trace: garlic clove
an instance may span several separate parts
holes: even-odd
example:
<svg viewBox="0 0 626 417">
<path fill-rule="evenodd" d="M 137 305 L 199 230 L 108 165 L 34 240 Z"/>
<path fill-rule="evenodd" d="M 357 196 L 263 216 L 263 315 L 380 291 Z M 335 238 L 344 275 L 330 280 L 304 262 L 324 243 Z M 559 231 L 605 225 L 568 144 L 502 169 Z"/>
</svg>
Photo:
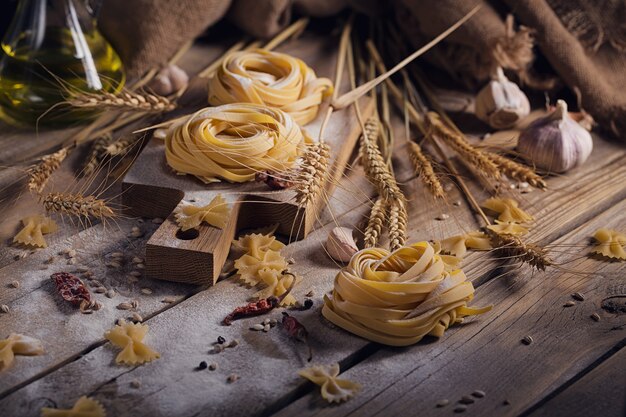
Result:
<svg viewBox="0 0 626 417">
<path fill-rule="evenodd" d="M 528 99 L 522 90 L 505 76 L 502 68 L 498 67 L 492 79 L 478 94 L 476 98 L 475 109 L 476 116 L 481 120 L 487 123 L 495 129 L 504 129 L 512 127 L 521 119 L 530 113 L 530 105 Z"/>
<path fill-rule="evenodd" d="M 537 167 L 550 172 L 563 173 L 584 163 L 591 153 L 593 146 L 591 134 L 568 114 L 566 101 L 558 100 L 555 110 L 546 117 L 536 120 L 522 132 L 519 138 L 517 148 L 518 152 Z"/>
<path fill-rule="evenodd" d="M 353 237 L 353 230 L 345 227 L 335 227 L 329 234 L 325 246 L 329 256 L 336 261 L 343 262 L 349 262 L 353 255 L 359 250 Z"/>
<path fill-rule="evenodd" d="M 189 78 L 186 72 L 178 66 L 170 64 L 161 69 L 153 79 L 148 83 L 148 87 L 155 93 L 160 95 L 165 96 L 175 93 L 184 88 L 188 85 Z"/>
</svg>

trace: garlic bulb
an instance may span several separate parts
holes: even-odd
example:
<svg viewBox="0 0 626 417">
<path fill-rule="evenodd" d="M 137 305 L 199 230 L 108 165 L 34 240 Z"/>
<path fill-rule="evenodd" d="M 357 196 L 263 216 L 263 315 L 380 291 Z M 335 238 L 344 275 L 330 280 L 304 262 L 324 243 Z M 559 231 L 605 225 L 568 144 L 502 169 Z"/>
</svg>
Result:
<svg viewBox="0 0 626 417">
<path fill-rule="evenodd" d="M 166 67 L 162 68 L 150 82 L 148 86 L 153 92 L 159 95 L 166 96 L 175 93 L 188 85 L 189 78 L 186 72 L 176 65 L 167 65 Z"/>
<path fill-rule="evenodd" d="M 326 249 L 330 257 L 335 260 L 341 262 L 349 262 L 351 258 L 358 250 L 358 248 L 353 238 L 353 230 L 345 227 L 335 227 L 329 234 L 326 243 Z"/>
<path fill-rule="evenodd" d="M 553 173 L 563 173 L 582 164 L 590 156 L 593 146 L 592 137 L 588 131 L 568 115 L 566 101 L 558 100 L 555 110 L 547 116 L 537 120 L 527 127 L 520 135 L 517 148 L 520 153 L 537 167 Z"/>
<path fill-rule="evenodd" d="M 528 115 L 530 111 L 530 107 L 528 99 L 519 87 L 505 76 L 502 68 L 498 67 L 490 82 L 479 92 L 476 98 L 475 109 L 476 116 L 481 120 L 487 123 L 495 129 L 504 129 L 514 126 L 519 119 Z"/>
</svg>

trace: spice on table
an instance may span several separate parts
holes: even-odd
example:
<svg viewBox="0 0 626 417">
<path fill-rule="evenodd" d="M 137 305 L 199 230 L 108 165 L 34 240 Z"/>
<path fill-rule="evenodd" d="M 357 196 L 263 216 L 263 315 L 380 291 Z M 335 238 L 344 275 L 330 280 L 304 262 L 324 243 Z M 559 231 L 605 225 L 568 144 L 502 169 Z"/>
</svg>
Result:
<svg viewBox="0 0 626 417">
<path fill-rule="evenodd" d="M 302 308 L 302 310 L 307 310 L 311 308 L 312 308 L 314 303 L 312 299 L 308 298 L 306 300 L 305 298 Z"/>
<path fill-rule="evenodd" d="M 201 361 L 198 366 L 197 369 L 200 370 L 204 370 L 208 368 L 208 365 L 206 361 Z"/>
<path fill-rule="evenodd" d="M 313 356 L 311 347 L 308 343 L 308 332 L 304 326 L 294 317 L 283 311 L 283 316 L 282 323 L 283 327 L 291 338 L 304 343 L 308 346 L 309 352 L 309 356 L 307 361 L 311 361 Z"/>
<path fill-rule="evenodd" d="M 295 282 L 294 278 L 290 287 L 279 297 L 273 296 L 249 303 L 244 306 L 238 307 L 225 317 L 222 322 L 225 325 L 231 325 L 233 321 L 244 318 L 265 314 L 277 307 L 282 301 L 291 291 Z M 294 275 L 287 271 L 283 271 L 282 274 Z"/>
<path fill-rule="evenodd" d="M 218 344 L 224 344 L 226 340 L 225 339 L 223 336 L 218 336 L 217 341 Z"/>
<path fill-rule="evenodd" d="M 72 274 L 65 272 L 51 274 L 51 277 L 54 281 L 58 292 L 64 300 L 80 307 L 81 312 L 90 312 L 99 308 L 98 304 L 92 301 L 90 292 L 89 291 L 81 280 Z"/>
<path fill-rule="evenodd" d="M 213 362 L 208 366 L 208 369 L 212 371 L 216 370 L 218 366 L 217 363 Z"/>
</svg>

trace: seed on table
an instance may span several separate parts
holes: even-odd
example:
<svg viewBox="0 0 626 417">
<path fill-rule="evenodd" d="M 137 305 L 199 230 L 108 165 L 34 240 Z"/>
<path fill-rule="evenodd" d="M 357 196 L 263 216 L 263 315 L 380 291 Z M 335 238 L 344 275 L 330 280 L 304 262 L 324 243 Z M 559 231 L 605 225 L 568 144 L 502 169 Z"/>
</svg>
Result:
<svg viewBox="0 0 626 417">
<path fill-rule="evenodd" d="M 75 265 L 77 262 L 75 258 L 71 258 L 67 261 L 67 265 Z"/>
<path fill-rule="evenodd" d="M 599 313 L 594 313 L 589 317 L 592 319 L 597 322 L 599 322 L 601 318 L 598 314 Z"/>
<path fill-rule="evenodd" d="M 111 257 L 118 258 L 123 258 L 124 256 L 125 255 L 121 252 L 114 252 L 110 254 Z"/>
<path fill-rule="evenodd" d="M 113 298 L 116 294 L 115 290 L 111 289 L 110 289 L 105 293 L 106 297 L 111 298 Z"/>
<path fill-rule="evenodd" d="M 132 271 L 131 270 L 130 275 L 137 278 L 142 276 L 142 273 L 139 271 Z"/>
<path fill-rule="evenodd" d="M 152 223 L 157 224 L 162 224 L 164 220 L 161 218 L 154 218 L 152 221 Z"/>
<path fill-rule="evenodd" d="M 67 256 L 71 258 L 76 256 L 77 253 L 76 250 L 71 249 L 67 251 Z"/>
<path fill-rule="evenodd" d="M 270 319 L 270 322 L 269 323 L 271 327 L 275 327 L 277 324 L 278 323 L 276 319 Z"/>
<path fill-rule="evenodd" d="M 135 312 L 135 313 L 132 314 L 132 320 L 136 322 L 143 322 L 143 317 L 139 314 Z"/>
<path fill-rule="evenodd" d="M 169 297 L 165 297 L 162 301 L 164 303 L 168 303 L 168 304 L 176 302 L 176 298 L 171 296 L 167 296 Z"/>
<path fill-rule="evenodd" d="M 8 305 L 2 304 L 4 305 L 0 305 L 0 311 L 3 313 L 9 313 L 9 309 Z"/>
<path fill-rule="evenodd" d="M 130 303 L 133 309 L 139 308 L 138 307 L 138 301 L 134 299 L 130 301 Z"/>
<path fill-rule="evenodd" d="M 436 407 L 439 408 L 440 408 L 447 406 L 449 404 L 449 400 L 445 399 L 442 399 L 436 403 Z"/>
<path fill-rule="evenodd" d="M 576 305 L 577 304 L 573 301 L 569 301 L 567 302 L 562 306 L 565 307 L 571 307 Z"/>
<path fill-rule="evenodd" d="M 270 324 L 270 319 L 268 318 L 266 318 L 263 322 L 264 325 L 269 324 Z"/>
<path fill-rule="evenodd" d="M 140 388 L 141 385 L 141 381 L 139 379 L 135 379 L 131 381 L 130 384 L 131 387 L 136 389 Z"/>
<path fill-rule="evenodd" d="M 84 273 L 89 271 L 89 268 L 85 266 L 78 266 L 75 268 L 76 272 L 80 273 Z"/>
<path fill-rule="evenodd" d="M 135 267 L 135 268 L 140 269 L 144 269 L 145 267 L 146 266 L 142 263 L 138 263 L 140 264 L 136 264 Z"/>
<path fill-rule="evenodd" d="M 239 343 L 237 339 L 234 339 L 230 342 L 229 343 L 227 347 L 232 348 L 237 347 Z"/>
<path fill-rule="evenodd" d="M 453 205 L 459 207 L 457 206 L 461 206 L 461 201 L 458 201 L 458 200 L 454 202 Z"/>
<path fill-rule="evenodd" d="M 135 232 L 140 231 L 140 228 L 136 226 L 134 226 L 131 228 L 131 232 Z"/>
<path fill-rule="evenodd" d="M 572 298 L 573 298 L 578 301 L 584 301 L 585 299 L 584 295 L 583 294 L 579 292 L 574 292 L 576 293 L 571 294 Z"/>
<path fill-rule="evenodd" d="M 459 401 L 459 403 L 469 405 L 467 404 L 472 404 L 475 402 L 474 398 L 468 395 L 464 395 Z"/>
<path fill-rule="evenodd" d="M 313 297 L 314 295 L 314 290 L 310 290 L 309 292 L 305 294 L 305 297 Z"/>
<path fill-rule="evenodd" d="M 208 369 L 212 371 L 216 370 L 218 366 L 217 363 L 213 362 L 210 365 L 209 363 Z"/>
<path fill-rule="evenodd" d="M 254 324 L 254 325 L 250 327 L 250 329 L 256 331 L 260 331 L 264 330 L 264 327 L 266 327 L 262 324 Z"/>
<path fill-rule="evenodd" d="M 121 310 L 129 310 L 133 308 L 131 304 L 128 302 L 123 302 L 119 304 L 118 304 L 117 308 Z"/>
<path fill-rule="evenodd" d="M 142 288 L 141 291 L 142 294 L 149 295 L 153 293 L 153 291 L 149 288 Z"/>
<path fill-rule="evenodd" d="M 107 291 L 105 287 L 99 287 L 94 290 L 95 292 L 100 294 L 108 292 Z"/>
<path fill-rule="evenodd" d="M 228 376 L 227 381 L 228 383 L 232 383 L 236 382 L 239 378 L 237 374 L 232 374 Z"/>
<path fill-rule="evenodd" d="M 534 340 L 531 336 L 527 335 L 521 340 L 523 344 L 528 345 L 530 345 Z"/>
<path fill-rule="evenodd" d="M 111 261 L 107 263 L 106 266 L 112 268 L 119 268 L 121 267 L 121 263 L 117 261 Z"/>
<path fill-rule="evenodd" d="M 467 406 L 465 405 L 459 405 L 455 407 L 454 410 L 455 413 L 461 413 L 466 411 L 467 410 Z"/>
<path fill-rule="evenodd" d="M 474 390 L 476 391 L 472 392 L 472 396 L 473 396 L 477 398 L 484 398 L 486 394 L 484 391 L 480 390 Z"/>
<path fill-rule="evenodd" d="M 14 281 L 12 281 L 10 285 L 11 285 L 11 287 L 15 288 L 19 288 L 20 286 L 20 282 L 16 280 Z"/>
<path fill-rule="evenodd" d="M 139 281 L 139 278 L 136 277 L 131 275 L 132 276 L 128 276 L 128 281 L 131 283 L 135 283 Z"/>
<path fill-rule="evenodd" d="M 208 365 L 206 361 L 201 361 L 198 366 L 197 369 L 199 370 L 203 370 L 208 368 Z"/>
<path fill-rule="evenodd" d="M 216 354 L 220 353 L 224 350 L 224 346 L 221 344 L 215 344 L 211 352 L 212 353 Z"/>
<path fill-rule="evenodd" d="M 441 221 L 444 220 L 447 220 L 450 216 L 444 213 L 441 214 L 434 219 Z"/>
<path fill-rule="evenodd" d="M 268 324 L 267 324 L 263 326 L 263 331 L 265 332 L 269 332 L 269 331 L 271 328 L 272 327 Z"/>
<path fill-rule="evenodd" d="M 134 258 L 133 256 L 132 263 L 134 264 L 143 263 L 143 259 L 140 258 L 135 256 Z"/>
</svg>

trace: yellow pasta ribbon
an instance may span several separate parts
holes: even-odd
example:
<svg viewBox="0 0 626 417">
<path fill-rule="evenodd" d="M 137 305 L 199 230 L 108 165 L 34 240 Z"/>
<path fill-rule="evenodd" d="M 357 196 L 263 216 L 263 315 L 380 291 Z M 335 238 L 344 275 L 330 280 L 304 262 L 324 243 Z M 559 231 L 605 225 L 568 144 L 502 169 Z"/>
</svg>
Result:
<svg viewBox="0 0 626 417">
<path fill-rule="evenodd" d="M 235 183 L 253 181 L 257 172 L 285 172 L 292 167 L 305 148 L 305 143 L 312 141 L 290 116 L 281 110 L 254 104 L 229 104 L 217 107 L 203 109 L 191 115 L 176 120 L 168 129 L 165 140 L 167 164 L 179 173 L 193 175 L 206 183 L 218 182 L 224 180 Z"/>
<path fill-rule="evenodd" d="M 449 326 L 462 320 L 465 316 L 481 314 L 490 310 L 491 306 L 483 308 L 471 308 L 466 305 L 474 296 L 474 288 L 460 269 L 448 272 L 442 259 L 428 242 L 418 242 L 391 252 L 381 248 L 367 248 L 356 253 L 348 265 L 336 275 L 332 297 L 326 296 L 322 313 L 326 319 L 348 331 L 372 341 L 393 346 L 407 346 L 418 342 L 426 335 L 441 337 Z"/>
<path fill-rule="evenodd" d="M 626 235 L 617 231 L 609 229 L 601 228 L 596 231 L 594 238 L 597 242 L 592 252 L 610 258 L 615 259 L 626 260 L 626 251 L 623 249 L 626 244 Z"/>
<path fill-rule="evenodd" d="M 214 76 L 210 79 L 208 88 L 209 92 L 208 100 L 211 105 L 219 105 L 233 103 L 251 103 L 278 108 L 292 116 L 301 127 L 316 118 L 320 105 L 324 98 L 332 94 L 333 89 L 331 81 L 326 78 L 318 78 L 313 70 L 301 60 L 286 54 L 259 49 L 252 50 L 235 52 L 225 57 L 221 66 Z"/>
</svg>

